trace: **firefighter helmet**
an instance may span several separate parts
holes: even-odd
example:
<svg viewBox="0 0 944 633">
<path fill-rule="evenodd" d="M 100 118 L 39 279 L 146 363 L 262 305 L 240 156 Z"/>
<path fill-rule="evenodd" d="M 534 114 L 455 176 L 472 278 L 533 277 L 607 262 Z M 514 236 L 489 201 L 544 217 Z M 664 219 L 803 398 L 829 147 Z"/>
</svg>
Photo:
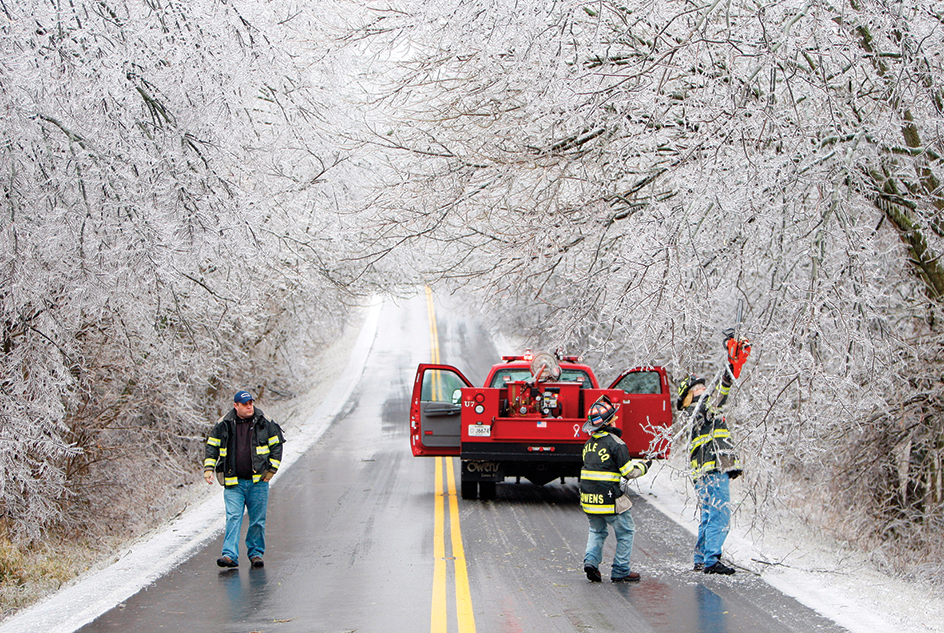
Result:
<svg viewBox="0 0 944 633">
<path fill-rule="evenodd" d="M 689 374 L 679 385 L 678 390 L 677 409 L 680 411 L 684 409 L 684 402 L 691 389 L 698 384 L 706 385 L 705 379 L 700 378 L 693 374 Z"/>
<path fill-rule="evenodd" d="M 592 433 L 606 425 L 612 420 L 616 413 L 617 408 L 607 396 L 603 395 L 588 408 L 587 415 L 587 420 L 583 427 L 583 431 L 587 433 Z"/>
</svg>

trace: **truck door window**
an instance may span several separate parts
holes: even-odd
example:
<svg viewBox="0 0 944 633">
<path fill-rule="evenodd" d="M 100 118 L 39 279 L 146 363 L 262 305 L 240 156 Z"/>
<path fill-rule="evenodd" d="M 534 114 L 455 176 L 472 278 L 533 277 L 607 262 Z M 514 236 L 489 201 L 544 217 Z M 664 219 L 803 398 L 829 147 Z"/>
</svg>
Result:
<svg viewBox="0 0 944 633">
<path fill-rule="evenodd" d="M 456 403 L 454 400 L 454 393 L 467 386 L 459 376 L 449 371 L 441 370 L 428 370 L 424 372 L 423 379 L 422 400 L 426 402 L 443 402 Z"/>
<path fill-rule="evenodd" d="M 626 375 L 615 387 L 623 390 L 624 392 L 638 394 L 657 394 L 661 393 L 661 385 L 660 374 L 655 371 L 635 371 Z"/>
</svg>

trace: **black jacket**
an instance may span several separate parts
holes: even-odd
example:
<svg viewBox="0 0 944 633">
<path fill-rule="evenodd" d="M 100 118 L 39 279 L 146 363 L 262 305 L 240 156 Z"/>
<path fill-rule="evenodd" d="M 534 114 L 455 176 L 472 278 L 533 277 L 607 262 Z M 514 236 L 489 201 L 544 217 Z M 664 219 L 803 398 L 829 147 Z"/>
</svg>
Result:
<svg viewBox="0 0 944 633">
<path fill-rule="evenodd" d="M 617 514 L 615 500 L 623 494 L 620 484 L 622 478 L 631 479 L 645 474 L 647 467 L 645 462 L 631 459 L 626 444 L 614 433 L 612 428 L 605 426 L 593 433 L 583 448 L 583 465 L 579 482 L 581 506 L 587 514 Z"/>
<path fill-rule="evenodd" d="M 261 409 L 256 406 L 251 423 L 251 440 L 253 483 L 259 482 L 267 471 L 277 472 L 281 462 L 284 440 L 282 431 L 278 424 L 265 417 Z M 222 475 L 222 483 L 226 486 L 233 486 L 238 483 L 235 469 L 236 409 L 232 409 L 214 425 L 207 439 L 205 450 L 204 470 L 212 470 Z"/>
<path fill-rule="evenodd" d="M 727 381 L 723 379 L 712 396 L 706 396 L 701 403 L 696 398 L 689 407 L 684 410 L 684 415 L 689 417 L 692 422 L 690 449 L 692 476 L 697 479 L 706 474 L 714 472 L 728 473 L 734 478 L 741 473 L 742 466 L 736 452 L 731 435 L 724 418 L 721 414 L 721 408 L 726 401 L 730 390 L 731 382 L 726 374 Z"/>
</svg>

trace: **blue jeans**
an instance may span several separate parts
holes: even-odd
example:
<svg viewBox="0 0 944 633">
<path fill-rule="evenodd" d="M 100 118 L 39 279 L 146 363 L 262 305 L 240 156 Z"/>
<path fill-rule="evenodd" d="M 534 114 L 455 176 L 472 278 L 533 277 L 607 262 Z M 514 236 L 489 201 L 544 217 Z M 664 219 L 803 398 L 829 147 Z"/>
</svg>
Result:
<svg viewBox="0 0 944 633">
<path fill-rule="evenodd" d="M 694 482 L 700 505 L 700 521 L 693 562 L 709 567 L 720 561 L 723 545 L 729 530 L 729 522 L 731 513 L 730 506 L 729 475 L 725 473 L 714 472 L 704 475 Z"/>
<path fill-rule="evenodd" d="M 601 515 L 587 514 L 590 526 L 584 564 L 599 568 L 601 562 L 604 543 L 608 535 L 608 526 L 613 526 L 615 535 L 617 540 L 616 549 L 610 576 L 618 578 L 626 576 L 630 573 L 630 558 L 632 550 L 635 526 L 631 514 L 628 510 L 620 514 L 607 514 Z"/>
<path fill-rule="evenodd" d="M 246 544 L 248 557 L 263 556 L 265 549 L 265 526 L 269 483 L 265 482 L 253 483 L 252 480 L 239 479 L 237 485 L 224 488 L 224 499 L 226 514 L 226 526 L 222 551 L 222 555 L 230 557 L 234 562 L 238 562 L 239 538 L 244 509 L 248 515 L 249 524 L 246 536 Z"/>
</svg>

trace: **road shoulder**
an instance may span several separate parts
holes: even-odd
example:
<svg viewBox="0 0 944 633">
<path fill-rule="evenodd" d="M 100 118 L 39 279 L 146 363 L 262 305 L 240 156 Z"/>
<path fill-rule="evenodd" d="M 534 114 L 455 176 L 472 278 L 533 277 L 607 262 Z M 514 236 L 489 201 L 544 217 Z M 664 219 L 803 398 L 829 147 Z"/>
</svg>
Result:
<svg viewBox="0 0 944 633">
<path fill-rule="evenodd" d="M 775 588 L 854 633 L 872 633 L 885 630 L 900 633 L 941 633 L 944 629 L 944 599 L 939 588 L 892 577 L 869 565 L 867 553 L 856 551 L 788 517 L 766 518 L 763 522 L 751 521 L 747 514 L 736 511 L 725 546 L 725 557 L 746 573 L 756 573 Z M 638 479 L 638 493 L 651 504 L 691 533 L 693 545 L 697 531 L 697 510 L 690 481 L 674 464 L 658 463 L 647 478 Z"/>
<path fill-rule="evenodd" d="M 223 530 L 224 520 L 220 489 L 215 486 L 193 491 L 189 508 L 171 521 L 136 540 L 113 558 L 76 579 L 39 602 L 19 612 L 0 624 L 0 633 L 71 633 L 127 599 L 186 560 Z M 338 414 L 359 379 L 375 336 L 381 301 L 375 300 L 361 314 L 356 324 L 346 328 L 344 334 L 318 359 L 319 369 L 312 373 L 312 386 L 301 396 L 291 401 L 268 406 L 267 411 L 282 423 L 286 432 L 286 444 L 280 472 L 271 482 L 276 487 L 280 477 L 324 432 L 333 418 Z"/>
</svg>

